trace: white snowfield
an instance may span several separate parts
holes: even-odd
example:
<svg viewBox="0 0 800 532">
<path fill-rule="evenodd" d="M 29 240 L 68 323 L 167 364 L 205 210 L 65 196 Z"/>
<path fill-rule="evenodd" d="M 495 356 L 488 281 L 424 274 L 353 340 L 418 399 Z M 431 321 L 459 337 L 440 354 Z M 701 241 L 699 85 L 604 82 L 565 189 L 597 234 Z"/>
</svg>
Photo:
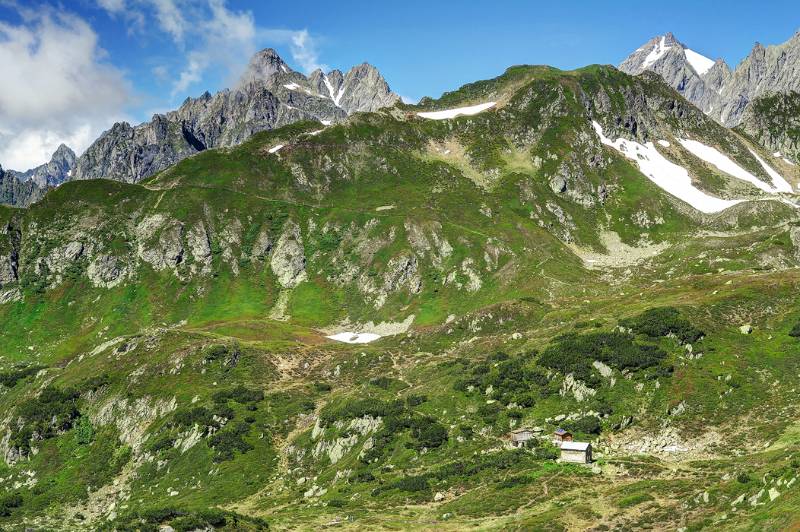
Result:
<svg viewBox="0 0 800 532">
<path fill-rule="evenodd" d="M 704 145 L 698 141 L 687 139 L 679 139 L 680 144 L 694 155 L 725 173 L 754 185 L 761 190 L 768 193 L 785 192 L 790 192 L 791 188 L 782 177 L 778 176 L 781 182 L 789 187 L 782 190 L 778 184 L 774 186 L 763 181 L 744 169 L 728 157 L 717 150 L 716 148 Z M 763 167 L 767 164 L 761 161 Z M 767 173 L 775 171 L 770 169 Z"/>
<path fill-rule="evenodd" d="M 328 339 L 351 344 L 359 344 L 368 343 L 379 339 L 381 336 L 377 334 L 373 333 L 342 332 L 333 335 L 327 336 Z"/>
<path fill-rule="evenodd" d="M 288 84 L 284 84 L 284 87 L 288 89 L 289 90 L 297 90 L 302 88 L 297 84 L 295 83 L 290 83 Z"/>
<path fill-rule="evenodd" d="M 469 116 L 477 114 L 495 106 L 497 102 L 489 102 L 472 106 L 457 108 L 448 110 L 429 112 L 418 112 L 417 115 L 423 118 L 435 120 L 440 120 L 451 119 L 460 116 Z"/>
<path fill-rule="evenodd" d="M 773 183 L 775 189 L 779 192 L 784 192 L 791 193 L 793 190 L 791 185 L 777 172 L 762 159 L 751 149 L 750 152 L 764 169 L 770 177 Z"/>
<path fill-rule="evenodd" d="M 670 161 L 660 154 L 653 143 L 649 142 L 644 145 L 636 142 L 623 139 L 612 140 L 604 136 L 602 128 L 598 122 L 592 121 L 593 126 L 602 143 L 612 147 L 628 158 L 636 162 L 641 172 L 663 190 L 704 213 L 716 213 L 742 202 L 744 200 L 726 200 L 709 195 L 695 187 L 687 170 L 680 166 Z"/>
<path fill-rule="evenodd" d="M 334 95 L 334 90 L 332 85 L 328 79 L 327 76 L 323 75 L 323 81 L 326 86 L 329 93 L 331 99 L 337 107 L 340 107 L 340 101 L 344 94 L 344 86 L 341 87 L 338 94 Z"/>
<path fill-rule="evenodd" d="M 651 51 L 645 59 L 643 66 L 643 68 L 647 68 L 649 66 L 654 63 L 664 55 L 670 47 L 665 46 L 665 37 L 661 37 L 661 39 Z"/>
<path fill-rule="evenodd" d="M 715 62 L 711 59 L 704 56 L 690 49 L 686 48 L 684 50 L 687 60 L 697 73 L 702 76 L 704 74 L 714 66 Z"/>
<path fill-rule="evenodd" d="M 279 144 L 269 149 L 268 151 L 270 154 L 274 154 L 275 153 L 284 147 L 284 145 L 283 144 Z"/>
</svg>

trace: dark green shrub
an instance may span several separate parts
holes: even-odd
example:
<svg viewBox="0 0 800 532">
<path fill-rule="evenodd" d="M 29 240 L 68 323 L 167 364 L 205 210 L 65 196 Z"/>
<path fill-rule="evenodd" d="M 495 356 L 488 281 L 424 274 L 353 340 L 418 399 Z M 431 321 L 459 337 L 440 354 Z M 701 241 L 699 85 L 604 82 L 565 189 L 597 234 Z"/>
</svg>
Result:
<svg viewBox="0 0 800 532">
<path fill-rule="evenodd" d="M 250 427 L 245 423 L 239 422 L 216 433 L 209 439 L 209 445 L 215 449 L 217 453 L 215 460 L 219 462 L 233 459 L 235 452 L 245 453 L 255 448 L 242 438 L 249 433 Z"/>
<path fill-rule="evenodd" d="M 672 307 L 661 307 L 647 310 L 638 316 L 620 321 L 620 325 L 631 329 L 636 333 L 655 338 L 674 334 L 681 343 L 693 343 L 700 339 L 704 334 L 701 330 L 695 327 L 686 319 L 682 317 L 677 309 Z"/>
<path fill-rule="evenodd" d="M 264 398 L 264 393 L 260 390 L 249 389 L 243 386 L 238 386 L 229 390 L 221 390 L 215 393 L 212 398 L 217 403 L 223 403 L 231 400 L 241 404 L 254 403 L 261 402 Z"/>
<path fill-rule="evenodd" d="M 409 395 L 406 399 L 406 403 L 409 408 L 412 408 L 424 403 L 429 399 L 424 395 Z"/>
<path fill-rule="evenodd" d="M 492 424 L 496 421 L 499 414 L 503 409 L 503 408 L 499 403 L 495 402 L 487 405 L 486 403 L 480 405 L 477 410 L 477 414 L 480 418 L 485 424 Z"/>
<path fill-rule="evenodd" d="M 468 440 L 472 439 L 474 435 L 474 429 L 470 426 L 462 425 L 458 427 L 459 434 L 463 439 Z"/>
<path fill-rule="evenodd" d="M 176 440 L 172 435 L 168 434 L 161 434 L 153 441 L 148 445 L 148 449 L 153 453 L 157 453 L 163 450 L 171 449 L 174 445 Z"/>
<path fill-rule="evenodd" d="M 219 423 L 214 421 L 212 412 L 204 407 L 193 407 L 195 408 L 177 410 L 173 415 L 173 424 L 178 427 L 186 428 L 190 428 L 196 425 L 203 427 L 219 427 Z"/>
<path fill-rule="evenodd" d="M 0 516 L 6 517 L 11 515 L 12 510 L 18 508 L 22 506 L 24 501 L 22 495 L 19 493 L 11 493 L 0 496 Z"/>
<path fill-rule="evenodd" d="M 738 482 L 742 484 L 746 484 L 750 482 L 751 481 L 751 477 L 746 473 L 745 472 L 741 472 L 736 477 Z"/>
<path fill-rule="evenodd" d="M 330 392 L 332 389 L 331 385 L 327 383 L 323 382 L 315 382 L 313 386 L 315 391 L 323 393 L 326 392 Z"/>
<path fill-rule="evenodd" d="M 0 385 L 10 388 L 14 387 L 17 382 L 35 374 L 42 369 L 46 368 L 43 366 L 31 366 L 27 367 L 21 367 L 6 371 L 0 372 Z"/>
<path fill-rule="evenodd" d="M 564 427 L 573 432 L 576 433 L 591 435 L 596 435 L 601 433 L 602 429 L 599 418 L 592 416 L 586 416 L 564 424 Z"/>
<path fill-rule="evenodd" d="M 94 437 L 94 430 L 89 418 L 85 416 L 81 416 L 75 426 L 75 441 L 80 445 L 85 445 L 91 443 Z"/>
<path fill-rule="evenodd" d="M 658 365 L 666 356 L 666 352 L 653 345 L 636 343 L 630 335 L 618 332 L 597 332 L 580 335 L 572 333 L 558 337 L 542 354 L 539 360 L 540 364 L 556 370 L 565 375 L 571 373 L 578 379 L 591 384 L 599 383 L 598 378 L 593 371 L 592 362 L 598 360 L 618 369 L 640 369 Z"/>
<path fill-rule="evenodd" d="M 789 336 L 796 337 L 800 337 L 800 322 L 797 322 L 792 328 L 789 332 Z"/>
</svg>

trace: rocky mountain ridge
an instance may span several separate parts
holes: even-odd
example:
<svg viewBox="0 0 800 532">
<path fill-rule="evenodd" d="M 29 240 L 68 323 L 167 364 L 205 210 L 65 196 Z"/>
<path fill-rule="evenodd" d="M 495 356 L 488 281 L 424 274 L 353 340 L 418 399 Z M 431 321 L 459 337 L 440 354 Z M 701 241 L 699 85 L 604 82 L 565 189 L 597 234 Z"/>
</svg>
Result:
<svg viewBox="0 0 800 532">
<path fill-rule="evenodd" d="M 713 521 L 720 529 L 787 528 L 800 501 L 796 396 L 800 372 L 796 295 L 800 249 L 797 209 L 790 193 L 772 191 L 784 176 L 796 185 L 800 176 L 736 129 L 724 128 L 651 73 L 633 77 L 607 65 L 568 71 L 523 65 L 417 105 L 359 114 L 326 127 L 308 121 L 258 133 L 231 149 L 204 150 L 141 184 L 107 180 L 70 180 L 27 210 L 0 207 L 0 446 L 0 527 L 9 529 L 236 530 L 350 528 L 545 529 L 703 528 Z M 720 199 L 742 200 L 721 211 L 705 215 L 656 179 L 664 168 Z M 594 448 L 594 464 L 564 464 L 550 436 L 560 427 Z M 512 448 L 510 432 L 522 427 L 537 435 L 523 448 Z"/>
<path fill-rule="evenodd" d="M 104 133 L 77 159 L 69 148 L 61 146 L 49 163 L 28 171 L 13 173 L 20 183 L 30 179 L 44 189 L 72 180 L 105 178 L 132 183 L 137 182 L 171 166 L 185 158 L 206 149 L 235 146 L 257 132 L 272 129 L 303 120 L 311 120 L 326 124 L 339 122 L 356 112 L 373 111 L 399 101 L 377 69 L 366 63 L 354 67 L 346 73 L 334 70 L 326 74 L 318 70 L 307 77 L 288 66 L 273 49 L 265 49 L 254 55 L 235 87 L 212 94 L 207 92 L 196 98 L 187 98 L 177 110 L 153 116 L 152 121 L 133 126 L 126 122 L 117 123 Z M 26 186 L 21 188 L 19 204 L 29 204 L 34 197 L 25 197 Z"/>
<path fill-rule="evenodd" d="M 679 41 L 670 33 L 653 38 L 626 58 L 619 66 L 620 70 L 633 75 L 640 74 L 646 70 L 659 74 L 668 84 L 701 109 L 728 127 L 734 127 L 742 122 L 746 110 L 754 100 L 762 96 L 800 90 L 800 31 L 784 43 L 765 47 L 757 42 L 748 56 L 732 69 L 721 59 L 713 61 L 695 52 Z"/>
<path fill-rule="evenodd" d="M 70 148 L 62 143 L 53 154 L 49 162 L 24 172 L 10 171 L 20 182 L 33 181 L 39 188 L 46 188 L 52 186 L 56 186 L 70 179 L 76 164 L 77 159 L 75 154 Z"/>
</svg>

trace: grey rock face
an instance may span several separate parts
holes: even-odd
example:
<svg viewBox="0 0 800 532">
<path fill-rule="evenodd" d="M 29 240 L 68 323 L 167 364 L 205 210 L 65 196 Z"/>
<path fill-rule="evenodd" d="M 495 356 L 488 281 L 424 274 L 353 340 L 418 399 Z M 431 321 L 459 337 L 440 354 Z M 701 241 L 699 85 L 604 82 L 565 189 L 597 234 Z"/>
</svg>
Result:
<svg viewBox="0 0 800 532">
<path fill-rule="evenodd" d="M 647 71 L 655 72 L 687 99 L 705 112 L 712 110 L 719 96 L 720 80 L 730 73 L 725 61 L 719 60 L 707 71 L 697 70 L 689 60 L 689 56 L 692 52 L 683 44 L 676 39 L 672 33 L 656 37 L 638 49 L 620 64 L 619 69 L 631 75 L 637 75 Z M 709 83 L 705 82 L 707 77 L 713 81 Z"/>
<path fill-rule="evenodd" d="M 731 126 L 738 125 L 741 121 L 745 110 L 752 101 L 760 96 L 773 93 L 786 93 L 792 91 L 800 91 L 800 33 L 796 33 L 791 39 L 780 45 L 765 47 L 757 42 L 749 56 L 738 65 L 721 91 L 721 105 L 716 116 L 725 124 Z"/>
<path fill-rule="evenodd" d="M 385 107 L 391 106 L 399 101 L 399 96 L 393 93 L 384 79 L 376 68 L 369 64 L 364 63 L 351 69 L 345 74 L 338 70 L 331 71 L 327 75 L 318 70 L 311 74 L 309 81 L 317 92 L 330 96 L 336 105 L 350 114 L 357 112 L 370 112 Z"/>
<path fill-rule="evenodd" d="M 163 215 L 157 214 L 146 218 L 137 225 L 136 232 L 139 258 L 148 263 L 157 271 L 169 268 L 174 268 L 183 261 L 184 249 L 182 241 L 183 233 L 183 226 L 179 221 L 166 219 Z"/>
<path fill-rule="evenodd" d="M 116 257 L 109 255 L 101 255 L 91 262 L 87 269 L 87 276 L 95 287 L 111 288 L 119 284 L 125 277 L 127 272 L 122 262 Z"/>
<path fill-rule="evenodd" d="M 192 255 L 195 261 L 200 267 L 203 272 L 209 271 L 212 263 L 212 251 L 209 237 L 204 224 L 201 222 L 189 231 L 187 240 Z"/>
<path fill-rule="evenodd" d="M 670 34 L 654 38 L 625 59 L 618 67 L 624 72 L 636 75 L 648 70 L 659 74 L 665 81 L 698 107 L 725 125 L 731 127 L 739 125 L 742 121 L 746 110 L 756 98 L 769 94 L 800 91 L 800 32 L 783 44 L 765 47 L 757 42 L 749 55 L 732 71 L 721 59 L 705 72 L 698 72 L 691 64 L 689 57 L 690 51 Z"/>
<path fill-rule="evenodd" d="M 13 253 L 5 256 L 0 256 L 0 289 L 17 281 L 17 266 L 16 257 Z"/>
<path fill-rule="evenodd" d="M 285 288 L 292 288 L 296 286 L 307 278 L 306 269 L 306 261 L 300 227 L 294 222 L 290 220 L 286 224 L 283 231 L 274 248 L 270 262 L 271 268 L 281 286 Z"/>
<path fill-rule="evenodd" d="M 239 144 L 257 132 L 273 129 L 302 120 L 312 120 L 328 124 L 344 120 L 350 113 L 358 111 L 374 111 L 399 100 L 376 69 L 366 64 L 353 68 L 344 76 L 334 71 L 326 77 L 319 71 L 308 78 L 293 70 L 271 48 L 255 54 L 236 86 L 213 95 L 207 92 L 197 98 L 187 98 L 179 109 L 164 114 L 155 115 L 151 121 L 135 126 L 125 123 L 117 123 L 94 142 L 78 160 L 72 178 L 77 179 L 105 178 L 128 182 L 137 182 L 171 166 L 190 155 L 210 148 L 227 147 Z"/>
<path fill-rule="evenodd" d="M 20 181 L 12 171 L 4 171 L 0 165 L 0 204 L 4 204 L 19 207 L 26 207 L 42 198 L 47 189 L 40 187 L 34 182 L 30 180 L 26 181 Z"/>
<path fill-rule="evenodd" d="M 10 171 L 21 182 L 31 181 L 39 187 L 45 188 L 52 186 L 57 186 L 70 178 L 76 163 L 76 155 L 70 148 L 63 144 L 61 144 L 52 156 L 49 162 L 32 169 L 22 172 Z"/>
<path fill-rule="evenodd" d="M 746 108 L 739 126 L 745 132 L 771 151 L 780 153 L 779 157 L 783 158 L 793 164 L 800 164 L 800 92 L 790 92 L 783 94 L 779 94 L 757 98 L 753 103 Z"/>
</svg>

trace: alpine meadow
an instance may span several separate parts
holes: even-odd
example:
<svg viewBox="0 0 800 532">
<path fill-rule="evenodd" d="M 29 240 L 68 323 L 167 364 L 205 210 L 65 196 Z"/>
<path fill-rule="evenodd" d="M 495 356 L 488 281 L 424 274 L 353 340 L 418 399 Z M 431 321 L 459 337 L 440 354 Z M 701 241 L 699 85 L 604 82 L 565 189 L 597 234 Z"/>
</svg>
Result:
<svg viewBox="0 0 800 532">
<path fill-rule="evenodd" d="M 800 32 L 779 45 L 757 45 L 736 67 L 707 58 L 667 32 L 648 41 L 615 66 L 592 64 L 571 71 L 537 65 L 509 65 L 500 75 L 411 103 L 392 90 L 395 81 L 367 62 L 346 70 L 310 69 L 267 47 L 243 59 L 243 71 L 221 91 L 202 93 L 139 124 L 110 123 L 80 151 L 60 142 L 51 160 L 26 170 L 0 169 L 0 530 L 210 531 L 303 530 L 795 530 L 800 522 Z M 126 11 L 148 3 L 128 1 Z"/>
</svg>

